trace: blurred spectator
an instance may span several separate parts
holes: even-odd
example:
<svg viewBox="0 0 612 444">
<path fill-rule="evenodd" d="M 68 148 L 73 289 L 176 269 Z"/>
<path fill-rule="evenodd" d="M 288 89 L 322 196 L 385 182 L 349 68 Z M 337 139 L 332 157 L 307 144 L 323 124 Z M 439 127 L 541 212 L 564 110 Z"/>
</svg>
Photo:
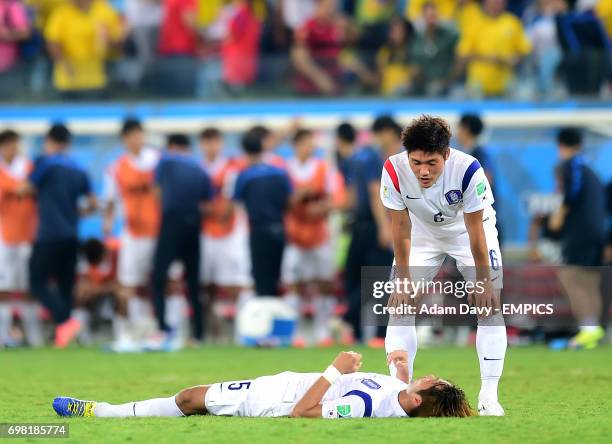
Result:
<svg viewBox="0 0 612 444">
<path fill-rule="evenodd" d="M 381 93 L 388 96 L 405 95 L 412 89 L 412 82 L 416 72 L 416 68 L 412 62 L 411 45 L 410 45 L 413 33 L 412 26 L 404 19 L 400 17 L 395 17 L 390 20 L 387 42 L 379 49 L 377 56 L 377 61 L 379 73 L 381 80 Z"/>
<path fill-rule="evenodd" d="M 604 187 L 595 173 L 586 163 L 582 153 L 582 132 L 575 128 L 563 128 L 558 134 L 557 138 L 559 155 L 562 161 L 561 169 L 563 193 L 563 203 L 560 209 L 549 218 L 549 228 L 554 231 L 561 231 L 562 256 L 565 266 L 559 272 L 559 278 L 565 289 L 571 304 L 573 313 L 580 327 L 580 332 L 570 342 L 571 347 L 594 348 L 603 336 L 603 330 L 599 325 L 602 306 L 600 290 L 600 270 L 596 268 L 602 264 L 602 258 L 605 242 L 606 212 Z"/>
<path fill-rule="evenodd" d="M 155 59 L 158 40 L 159 29 L 162 18 L 162 9 L 160 3 L 156 0 L 125 0 L 125 19 L 127 27 L 129 31 L 127 46 L 130 50 L 131 48 L 133 63 L 130 70 L 126 76 L 127 83 L 132 87 L 138 87 L 145 76 L 150 70 Z"/>
<path fill-rule="evenodd" d="M 291 51 L 292 60 L 297 73 L 296 88 L 299 93 L 306 94 L 313 94 L 334 95 L 340 92 L 342 71 L 340 63 L 340 54 L 342 50 L 344 41 L 340 18 L 337 14 L 335 0 L 319 0 L 313 16 L 305 22 L 303 26 L 295 32 L 295 44 Z"/>
<path fill-rule="evenodd" d="M 414 63 L 420 67 L 416 81 L 416 93 L 431 96 L 439 95 L 447 91 L 453 79 L 452 67 L 455 60 L 455 51 L 458 39 L 457 33 L 451 29 L 440 24 L 437 7 L 434 2 L 425 2 L 423 6 L 422 17 L 424 28 L 418 32 L 412 42 L 411 50 Z"/>
<path fill-rule="evenodd" d="M 424 5 L 427 3 L 433 3 L 437 9 L 441 20 L 445 22 L 450 22 L 455 20 L 457 11 L 462 2 L 455 0 L 411 0 L 407 2 L 407 17 L 414 22 L 418 22 L 424 18 L 422 14 Z"/>
<path fill-rule="evenodd" d="M 223 66 L 223 82 L 232 90 L 241 89 L 252 84 L 256 77 L 259 60 L 259 49 L 261 30 L 261 24 L 255 16 L 251 7 L 251 1 L 243 0 L 232 0 L 233 10 L 228 20 L 227 33 L 223 42 L 221 50 Z"/>
<path fill-rule="evenodd" d="M 111 50 L 116 49 L 122 44 L 123 28 L 119 17 L 106 0 L 70 0 L 53 10 L 45 29 L 45 36 L 47 40 L 48 50 L 54 63 L 54 87 L 67 99 L 89 99 L 100 98 L 103 94 L 108 82 L 105 63 Z"/>
<path fill-rule="evenodd" d="M 288 28 L 295 31 L 302 27 L 310 17 L 312 17 L 315 12 L 317 0 L 280 0 L 283 19 Z"/>
<path fill-rule="evenodd" d="M 535 16 L 532 23 L 527 28 L 527 33 L 533 45 L 533 58 L 537 75 L 538 86 L 538 90 L 541 95 L 545 97 L 549 96 L 553 91 L 557 69 L 561 60 L 561 52 L 555 19 L 555 16 L 567 8 L 566 2 L 559 0 L 537 0 L 536 6 Z"/>
<path fill-rule="evenodd" d="M 562 67 L 566 85 L 568 90 L 571 94 L 598 94 L 606 76 L 609 63 L 608 59 L 611 47 L 608 35 L 603 25 L 592 9 L 587 10 L 567 11 L 556 16 L 557 29 L 563 53 Z"/>
<path fill-rule="evenodd" d="M 612 39 L 612 1 L 608 0 L 598 0 L 595 8 L 595 12 L 603 24 L 606 29 L 609 38 Z"/>
<path fill-rule="evenodd" d="M 467 88 L 470 95 L 483 96 L 501 96 L 507 93 L 513 80 L 514 70 L 523 57 L 531 51 L 531 45 L 518 18 L 509 13 L 505 12 L 506 0 L 484 0 L 483 7 L 484 14 L 478 22 L 478 26 L 470 27 L 461 38 L 457 50 L 458 54 L 462 59 L 462 64 L 467 64 Z"/>
<path fill-rule="evenodd" d="M 160 33 L 158 50 L 163 59 L 158 67 L 157 89 L 164 94 L 170 96 L 190 97 L 195 93 L 196 71 L 197 29 L 197 5 L 196 0 L 163 0 L 163 16 Z"/>
<path fill-rule="evenodd" d="M 20 0 L 0 0 L 0 97 L 5 98 L 10 98 L 21 92 L 24 85 L 24 75 L 22 71 L 18 70 L 19 62 L 20 42 L 27 40 L 31 33 L 31 29 L 25 6 Z"/>
<path fill-rule="evenodd" d="M 361 0 L 357 2 L 355 14 L 356 23 L 359 27 L 360 31 L 359 42 L 359 48 L 363 56 L 369 61 L 376 52 L 385 42 L 388 34 L 389 22 L 394 15 L 396 2 L 392 0 Z"/>
</svg>

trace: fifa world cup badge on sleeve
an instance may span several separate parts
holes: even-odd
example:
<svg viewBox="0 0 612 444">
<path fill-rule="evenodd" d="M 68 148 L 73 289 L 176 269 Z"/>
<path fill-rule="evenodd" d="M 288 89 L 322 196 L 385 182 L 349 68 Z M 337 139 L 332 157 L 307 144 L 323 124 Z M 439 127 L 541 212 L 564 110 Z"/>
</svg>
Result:
<svg viewBox="0 0 612 444">
<path fill-rule="evenodd" d="M 476 185 L 476 192 L 478 197 L 485 193 L 486 189 L 486 185 L 484 181 L 482 181 Z"/>
<path fill-rule="evenodd" d="M 390 196 L 389 190 L 387 186 L 385 184 L 383 187 L 383 197 L 386 199 L 388 199 Z"/>
</svg>

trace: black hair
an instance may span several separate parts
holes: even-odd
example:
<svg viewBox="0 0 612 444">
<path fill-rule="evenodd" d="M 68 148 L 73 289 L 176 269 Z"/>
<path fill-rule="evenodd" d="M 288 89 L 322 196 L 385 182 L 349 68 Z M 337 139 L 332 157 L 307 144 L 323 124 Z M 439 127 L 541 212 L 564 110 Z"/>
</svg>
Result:
<svg viewBox="0 0 612 444">
<path fill-rule="evenodd" d="M 471 135 L 475 137 L 479 136 L 482 132 L 484 128 L 483 122 L 479 115 L 473 113 L 469 113 L 461 116 L 459 123 L 459 125 L 468 130 Z"/>
<path fill-rule="evenodd" d="M 88 264 L 93 265 L 97 265 L 101 263 L 104 258 L 106 254 L 106 247 L 102 241 L 96 238 L 88 238 L 82 245 L 82 251 Z"/>
<path fill-rule="evenodd" d="M 354 143 L 357 137 L 356 129 L 350 123 L 344 122 L 339 125 L 336 130 L 336 134 L 339 139 L 345 142 L 350 143 Z"/>
<path fill-rule="evenodd" d="M 242 148 L 245 153 L 254 155 L 262 153 L 263 149 L 263 140 L 268 133 L 261 130 L 265 127 L 253 127 L 243 134 L 241 142 Z"/>
<path fill-rule="evenodd" d="M 0 132 L 0 145 L 1 145 L 19 140 L 19 134 L 15 131 L 11 129 L 7 129 Z"/>
<path fill-rule="evenodd" d="M 68 128 L 64 124 L 60 123 L 54 123 L 49 129 L 46 136 L 50 140 L 59 144 L 66 144 L 70 143 L 72 136 Z"/>
<path fill-rule="evenodd" d="M 574 148 L 578 148 L 582 145 L 583 137 L 583 133 L 580 128 L 572 127 L 565 127 L 560 129 L 557 135 L 557 142 L 563 145 Z"/>
<path fill-rule="evenodd" d="M 313 131 L 309 129 L 301 128 L 294 133 L 294 134 L 292 138 L 292 142 L 295 144 L 299 143 L 302 139 L 309 137 L 313 135 Z"/>
<path fill-rule="evenodd" d="M 397 123 L 393 117 L 389 115 L 383 115 L 376 118 L 372 126 L 372 130 L 375 134 L 385 130 L 390 130 L 394 131 L 398 138 L 401 136 L 402 130 L 401 126 Z"/>
<path fill-rule="evenodd" d="M 427 115 L 422 116 L 413 120 L 409 126 L 405 128 L 402 134 L 402 144 L 409 153 L 415 151 L 421 150 L 429 154 L 437 153 L 445 155 L 449 147 L 451 135 L 451 131 L 449 125 L 444 119 Z"/>
<path fill-rule="evenodd" d="M 199 138 L 204 140 L 217 139 L 221 138 L 222 135 L 220 130 L 218 128 L 214 127 L 207 127 L 200 132 Z"/>
<path fill-rule="evenodd" d="M 132 117 L 128 117 L 123 121 L 120 133 L 122 137 L 125 136 L 134 131 L 142 131 L 143 127 L 141 121 L 136 118 Z"/>
<path fill-rule="evenodd" d="M 167 146 L 180 147 L 178 148 L 187 149 L 190 147 L 190 143 L 189 138 L 184 134 L 178 133 L 174 133 L 167 136 Z"/>
</svg>

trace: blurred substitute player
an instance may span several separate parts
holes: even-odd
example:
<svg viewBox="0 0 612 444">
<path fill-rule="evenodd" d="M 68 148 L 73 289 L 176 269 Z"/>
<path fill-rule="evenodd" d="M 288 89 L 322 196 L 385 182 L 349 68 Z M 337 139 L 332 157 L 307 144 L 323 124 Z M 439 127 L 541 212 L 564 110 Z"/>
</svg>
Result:
<svg viewBox="0 0 612 444">
<path fill-rule="evenodd" d="M 231 200 L 226 196 L 225 188 L 231 176 L 237 174 L 237 162 L 224 156 L 223 149 L 223 135 L 216 127 L 202 130 L 199 139 L 203 157 L 203 165 L 212 182 L 214 196 L 202 224 L 201 243 L 202 258 L 201 263 L 200 279 L 208 295 L 212 297 L 219 288 L 223 289 L 237 301 L 237 309 L 241 307 L 252 294 L 252 279 L 250 274 L 251 268 L 248 241 L 248 227 L 245 215 L 236 208 Z"/>
<path fill-rule="evenodd" d="M 263 159 L 263 142 L 266 136 L 256 126 L 247 131 L 242 137 L 242 147 L 246 157 L 246 168 L 239 173 L 235 180 L 234 186 L 227 189 L 234 200 L 241 203 L 244 207 L 248 216 L 249 224 L 249 246 L 251 255 L 252 273 L 256 294 L 262 296 L 273 296 L 279 294 L 278 287 L 281 270 L 281 264 L 286 241 L 285 236 L 284 217 L 291 204 L 291 195 L 292 189 L 290 180 L 285 170 L 267 163 Z"/>
<path fill-rule="evenodd" d="M 19 153 L 20 136 L 14 130 L 5 130 L 0 133 L 0 349 L 6 344 L 12 320 L 12 305 L 9 298 L 15 295 L 19 295 L 27 342 L 33 346 L 39 346 L 43 343 L 38 313 L 38 304 L 28 298 L 28 263 L 31 251 L 31 246 L 36 228 L 36 208 L 32 196 L 24 196 L 19 193 L 19 188 L 25 184 L 32 169 L 32 163 Z"/>
<path fill-rule="evenodd" d="M 602 300 L 600 287 L 601 271 L 598 267 L 602 266 L 606 235 L 606 192 L 604 186 L 594 171 L 588 166 L 582 153 L 583 134 L 580 129 L 568 127 L 560 130 L 557 136 L 558 151 L 562 162 L 560 167 L 563 195 L 563 203 L 559 209 L 549 217 L 549 228 L 561 234 L 562 257 L 564 266 L 559 271 L 559 278 L 568 296 L 574 315 L 579 323 L 580 331 L 569 343 L 570 348 L 594 348 L 604 336 L 604 331 L 600 323 Z"/>
<path fill-rule="evenodd" d="M 212 197 L 211 183 L 208 176 L 198 162 L 192 157 L 190 140 L 185 134 L 170 134 L 167 140 L 167 150 L 162 157 L 155 171 L 155 182 L 158 189 L 162 210 L 161 226 L 155 251 L 152 281 L 155 309 L 159 328 L 163 333 L 159 346 L 168 351 L 181 346 L 179 328 L 182 315 L 178 312 L 176 317 L 166 318 L 165 294 L 168 282 L 168 273 L 172 262 L 179 261 L 183 264 L 185 280 L 193 314 L 192 337 L 197 343 L 204 339 L 203 307 L 200 295 L 199 278 L 201 254 L 200 249 L 200 232 L 205 205 Z"/>
<path fill-rule="evenodd" d="M 144 298 L 151 274 L 157 234 L 159 229 L 160 207 L 154 191 L 154 171 L 158 163 L 160 155 L 158 150 L 145 144 L 145 136 L 142 125 L 137 119 L 126 119 L 122 126 L 120 136 L 126 152 L 108 168 L 104 177 L 104 191 L 103 199 L 105 203 L 104 222 L 104 232 L 107 237 L 112 234 L 116 214 L 119 207 L 123 216 L 124 223 L 120 236 L 117 279 L 120 286 L 117 315 L 114 321 L 115 342 L 114 347 L 118 350 L 134 348 L 134 340 L 141 336 L 137 332 L 143 328 L 143 322 L 149 310 L 149 305 Z"/>
<path fill-rule="evenodd" d="M 406 151 L 392 156 L 385 162 L 382 174 L 380 196 L 391 217 L 391 228 L 395 258 L 395 274 L 397 278 L 429 281 L 435 277 L 447 254 L 454 258 L 460 271 L 466 280 L 482 282 L 482 291 L 473 292 L 470 299 L 478 307 L 492 308 L 489 316 L 479 316 L 476 343 L 481 375 L 481 386 L 478 405 L 479 415 L 502 416 L 505 412 L 498 402 L 497 389 L 502 372 L 507 344 L 505 324 L 500 308 L 500 294 L 503 283 L 500 251 L 497 239 L 495 212 L 492 207 L 494 200 L 488 181 L 480 164 L 474 157 L 449 147 L 451 131 L 445 120 L 436 117 L 422 116 L 411 123 L 402 133 L 402 143 Z M 385 342 L 387 353 L 402 350 L 408 353 L 408 361 L 412 367 L 417 349 L 414 315 L 401 318 L 391 318 Z M 389 306 L 414 303 L 413 297 L 421 296 L 395 292 L 390 299 Z M 390 372 L 396 371 L 391 364 Z"/>
<path fill-rule="evenodd" d="M 89 177 L 83 168 L 76 163 L 68 152 L 72 137 L 70 131 L 63 124 L 55 124 L 49 129 L 44 142 L 44 154 L 36 159 L 33 170 L 29 177 L 29 184 L 24 186 L 21 191 L 25 194 L 36 193 L 38 214 L 38 227 L 29 264 L 29 282 L 32 295 L 41 301 L 50 312 L 56 324 L 55 335 L 55 347 L 64 348 L 74 339 L 80 328 L 80 322 L 72 316 L 78 249 L 78 226 L 79 216 L 85 216 L 93 212 L 97 206 L 97 199 L 93 193 Z"/>
<path fill-rule="evenodd" d="M 283 257 L 281 279 L 287 290 L 286 301 L 300 313 L 300 298 L 299 294 L 303 294 L 306 286 L 311 285 L 315 287 L 316 294 L 313 300 L 314 312 L 315 342 L 319 345 L 332 345 L 330 322 L 337 302 L 333 295 L 334 259 L 328 224 L 329 215 L 334 206 L 335 184 L 335 172 L 327 161 L 314 157 L 315 145 L 314 133 L 307 129 L 300 129 L 294 134 L 293 141 L 295 156 L 287 164 L 287 169 L 294 191 L 295 204 L 285 218 L 288 242 Z"/>
<path fill-rule="evenodd" d="M 234 381 L 192 387 L 179 392 L 176 396 L 112 405 L 105 402 L 85 401 L 67 397 L 56 397 L 53 402 L 53 408 L 59 416 L 120 418 L 135 417 L 179 417 L 195 415 L 258 417 L 277 417 L 341 419 L 349 418 L 466 417 L 474 416 L 463 390 L 450 383 L 433 375 L 418 379 L 409 384 L 399 379 L 382 374 L 357 372 L 361 366 L 361 355 L 354 352 L 341 352 L 323 373 L 306 373 L 284 372 L 276 375 L 260 377 L 252 380 Z M 407 372 L 406 361 L 395 360 L 397 368 Z"/>
</svg>

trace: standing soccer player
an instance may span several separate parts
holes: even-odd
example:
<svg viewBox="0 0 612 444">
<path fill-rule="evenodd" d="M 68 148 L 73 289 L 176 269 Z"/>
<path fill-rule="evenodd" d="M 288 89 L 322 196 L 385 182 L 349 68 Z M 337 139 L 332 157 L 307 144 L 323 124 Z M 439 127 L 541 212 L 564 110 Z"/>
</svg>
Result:
<svg viewBox="0 0 612 444">
<path fill-rule="evenodd" d="M 32 163 L 25 157 L 19 154 L 19 135 L 13 130 L 0 131 L 0 349 L 6 344 L 11 323 L 12 312 L 9 300 L 11 294 L 19 294 L 21 301 L 22 315 L 28 343 L 33 346 L 41 346 L 43 341 L 38 316 L 38 303 L 29 300 L 28 291 L 28 263 L 31 252 L 31 245 L 36 227 L 36 209 L 33 197 L 20 195 L 18 190 L 26 181 L 32 169 Z"/>
<path fill-rule="evenodd" d="M 120 237 L 117 278 L 120 286 L 117 314 L 113 321 L 115 340 L 113 347 L 116 351 L 127 351 L 134 348 L 134 335 L 141 327 L 149 307 L 143 296 L 151 274 L 156 238 L 159 227 L 159 204 L 154 191 L 154 171 L 159 159 L 159 150 L 146 146 L 142 124 L 136 119 L 127 119 L 123 124 L 120 135 L 126 152 L 107 169 L 104 179 L 104 199 L 105 203 L 104 224 L 105 235 L 111 235 L 117 207 L 121 208 L 125 222 Z"/>
<path fill-rule="evenodd" d="M 165 296 L 169 269 L 173 261 L 180 260 L 184 266 L 186 283 L 193 313 L 193 339 L 198 342 L 203 340 L 204 334 L 203 308 L 199 292 L 200 250 L 199 237 L 204 203 L 210 200 L 212 193 L 210 181 L 206 173 L 191 155 L 188 136 L 181 134 L 168 135 L 167 151 L 162 157 L 155 171 L 155 182 L 159 189 L 162 211 L 161 226 L 155 251 L 152 281 L 155 309 L 160 330 L 164 333 L 161 343 L 162 348 L 167 350 L 180 346 L 178 328 L 165 317 Z"/>
<path fill-rule="evenodd" d="M 299 129 L 293 137 L 295 157 L 288 162 L 287 170 L 295 191 L 296 203 L 285 218 L 288 240 L 288 244 L 283 257 L 281 279 L 287 290 L 286 300 L 300 313 L 300 296 L 304 291 L 306 286 L 315 285 L 317 293 L 313 299 L 314 311 L 315 341 L 320 346 L 333 345 L 330 323 L 336 304 L 333 294 L 333 279 L 335 268 L 333 262 L 333 252 L 329 234 L 328 219 L 333 207 L 334 182 L 335 176 L 328 162 L 314 157 L 315 143 L 313 131 L 306 129 Z"/>
<path fill-rule="evenodd" d="M 285 243 L 284 216 L 290 205 L 292 187 L 288 175 L 283 169 L 269 164 L 264 161 L 264 143 L 265 135 L 255 126 L 245 133 L 242 139 L 242 147 L 246 156 L 246 167 L 236 178 L 232 196 L 234 200 L 242 203 L 246 210 L 250 227 L 249 242 L 251 255 L 252 273 L 254 281 L 256 294 L 260 296 L 269 296 L 278 295 L 278 287 L 281 269 L 281 264 Z"/>
<path fill-rule="evenodd" d="M 213 299 L 218 289 L 222 289 L 235 299 L 238 311 L 252 295 L 251 267 L 248 242 L 248 228 L 245 214 L 236 207 L 224 191 L 227 183 L 237 174 L 239 167 L 238 162 L 224 155 L 223 136 L 219 129 L 212 127 L 202 130 L 199 139 L 203 157 L 203 166 L 211 180 L 214 196 L 202 225 L 200 240 L 201 249 L 204 253 L 201 262 L 200 280 L 208 296 Z"/>
<path fill-rule="evenodd" d="M 67 154 L 71 139 L 71 132 L 63 124 L 54 124 L 46 135 L 43 155 L 37 159 L 29 179 L 30 184 L 22 189 L 22 193 L 35 192 L 37 197 L 38 219 L 38 228 L 29 264 L 29 278 L 32 295 L 41 301 L 51 313 L 56 324 L 55 335 L 55 346 L 61 348 L 66 347 L 76 336 L 80 328 L 80 322 L 71 315 L 73 302 L 78 250 L 78 225 L 79 215 L 87 215 L 95 210 L 97 203 L 88 174 Z M 79 206 L 80 198 L 86 198 L 87 202 L 86 206 Z"/>
<path fill-rule="evenodd" d="M 406 151 L 392 156 L 385 162 L 382 174 L 380 196 L 390 215 L 396 278 L 429 281 L 435 277 L 447 254 L 455 259 L 459 269 L 466 280 L 478 280 L 482 289 L 471 296 L 476 307 L 491 307 L 491 315 L 478 317 L 476 345 L 480 365 L 481 383 L 478 406 L 479 414 L 485 416 L 504 416 L 504 411 L 498 401 L 497 388 L 502 373 L 507 343 L 505 324 L 500 309 L 500 294 L 502 286 L 501 257 L 497 236 L 495 212 L 492 207 L 494 200 L 489 183 L 481 166 L 474 157 L 449 147 L 451 132 L 447 122 L 440 118 L 423 116 L 411 123 L 402 133 L 402 143 Z M 408 316 L 398 325 L 392 320 L 387 330 L 385 344 L 388 355 L 401 350 L 407 352 L 411 375 L 417 348 L 417 341 L 414 316 Z M 411 302 L 411 298 L 419 295 L 393 294 L 389 302 L 391 306 Z M 391 373 L 395 372 L 394 366 L 390 365 Z"/>
</svg>

